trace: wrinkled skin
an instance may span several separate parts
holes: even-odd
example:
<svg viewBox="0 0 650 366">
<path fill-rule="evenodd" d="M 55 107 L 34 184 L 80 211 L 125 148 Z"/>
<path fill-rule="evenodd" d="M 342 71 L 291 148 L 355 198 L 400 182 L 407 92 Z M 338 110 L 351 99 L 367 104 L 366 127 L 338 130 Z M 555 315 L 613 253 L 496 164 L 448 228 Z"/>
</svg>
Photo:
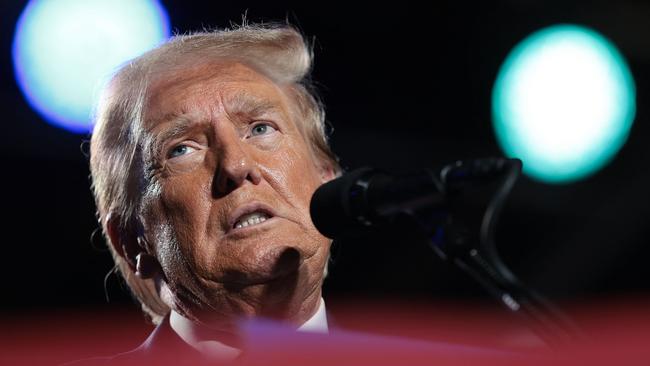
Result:
<svg viewBox="0 0 650 366">
<path fill-rule="evenodd" d="M 265 316 L 281 319 L 297 325 L 308 319 L 318 308 L 324 269 L 328 256 L 330 240 L 320 235 L 311 222 L 309 208 L 310 197 L 320 184 L 332 178 L 331 171 L 317 159 L 297 125 L 292 102 L 284 89 L 251 68 L 238 63 L 214 63 L 189 67 L 159 76 L 150 87 L 145 116 L 147 136 L 151 138 L 154 153 L 145 159 L 151 178 L 141 217 L 144 228 L 144 238 L 162 268 L 160 288 L 162 298 L 174 309 L 187 317 L 216 329 L 227 330 L 241 317 Z M 260 224 L 242 228 L 233 227 L 238 215 L 257 208 L 273 217 Z"/>
</svg>

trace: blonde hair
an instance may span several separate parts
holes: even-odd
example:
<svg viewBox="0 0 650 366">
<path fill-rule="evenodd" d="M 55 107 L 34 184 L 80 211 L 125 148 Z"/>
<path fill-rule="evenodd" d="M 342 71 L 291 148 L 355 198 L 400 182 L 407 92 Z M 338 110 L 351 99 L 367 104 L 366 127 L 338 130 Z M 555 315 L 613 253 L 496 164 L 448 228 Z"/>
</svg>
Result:
<svg viewBox="0 0 650 366">
<path fill-rule="evenodd" d="M 98 218 L 107 241 L 107 214 L 116 215 L 121 235 L 135 238 L 141 229 L 138 217 L 147 184 L 143 163 L 144 125 L 143 115 L 147 100 L 148 86 L 154 76 L 161 72 L 173 72 L 188 61 L 211 61 L 228 60 L 242 63 L 253 68 L 279 85 L 286 87 L 299 115 L 296 121 L 317 159 L 331 168 L 335 174 L 341 173 L 338 160 L 329 147 L 326 134 L 324 109 L 312 87 L 309 78 L 312 65 L 312 52 L 300 33 L 288 25 L 244 25 L 238 28 L 175 36 L 159 47 L 148 52 L 124 65 L 111 79 L 100 98 L 95 115 L 95 126 L 91 140 L 90 168 Z M 145 312 L 156 324 L 169 312 L 169 308 L 161 299 L 152 280 L 139 278 L 133 272 L 124 258 L 108 244 L 117 267 Z"/>
</svg>

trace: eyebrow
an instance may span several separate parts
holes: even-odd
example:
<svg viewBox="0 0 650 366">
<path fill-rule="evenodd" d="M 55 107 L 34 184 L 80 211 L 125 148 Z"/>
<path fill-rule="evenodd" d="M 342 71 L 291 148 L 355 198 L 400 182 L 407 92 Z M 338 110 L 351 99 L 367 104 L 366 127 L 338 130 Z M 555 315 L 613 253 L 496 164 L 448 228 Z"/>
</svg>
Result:
<svg viewBox="0 0 650 366">
<path fill-rule="evenodd" d="M 227 100 L 226 105 L 226 110 L 228 114 L 240 115 L 243 114 L 250 116 L 260 116 L 264 114 L 278 109 L 277 103 L 274 102 L 266 98 L 256 96 L 248 93 L 242 92 L 235 95 Z"/>
</svg>

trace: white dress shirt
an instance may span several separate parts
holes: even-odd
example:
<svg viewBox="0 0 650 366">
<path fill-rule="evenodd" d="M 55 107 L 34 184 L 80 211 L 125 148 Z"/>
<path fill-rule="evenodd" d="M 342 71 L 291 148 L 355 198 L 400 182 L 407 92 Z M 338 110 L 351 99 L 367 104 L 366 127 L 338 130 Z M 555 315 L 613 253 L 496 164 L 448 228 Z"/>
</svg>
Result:
<svg viewBox="0 0 650 366">
<path fill-rule="evenodd" d="M 208 358 L 216 360 L 231 360 L 237 357 L 242 351 L 217 340 L 211 339 L 204 339 L 199 336 L 202 332 L 200 331 L 202 326 L 193 322 L 172 310 L 170 316 L 170 326 L 179 337 L 190 346 L 196 349 Z M 299 327 L 296 329 L 299 332 L 329 333 L 328 325 L 324 300 L 321 298 L 318 310 L 314 315 Z"/>
</svg>

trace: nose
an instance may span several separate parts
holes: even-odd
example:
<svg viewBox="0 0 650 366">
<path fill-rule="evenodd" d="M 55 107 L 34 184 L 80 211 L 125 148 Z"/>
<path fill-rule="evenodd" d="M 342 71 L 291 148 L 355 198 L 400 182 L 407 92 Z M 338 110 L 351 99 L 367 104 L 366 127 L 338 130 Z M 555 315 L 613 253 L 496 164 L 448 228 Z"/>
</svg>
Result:
<svg viewBox="0 0 650 366">
<path fill-rule="evenodd" d="M 250 147 L 235 134 L 231 133 L 223 134 L 219 146 L 217 160 L 217 166 L 213 183 L 213 193 L 217 196 L 222 196 L 227 194 L 241 186 L 247 181 L 256 185 L 260 183 L 261 179 L 261 173 L 256 161 L 251 155 Z"/>
</svg>

